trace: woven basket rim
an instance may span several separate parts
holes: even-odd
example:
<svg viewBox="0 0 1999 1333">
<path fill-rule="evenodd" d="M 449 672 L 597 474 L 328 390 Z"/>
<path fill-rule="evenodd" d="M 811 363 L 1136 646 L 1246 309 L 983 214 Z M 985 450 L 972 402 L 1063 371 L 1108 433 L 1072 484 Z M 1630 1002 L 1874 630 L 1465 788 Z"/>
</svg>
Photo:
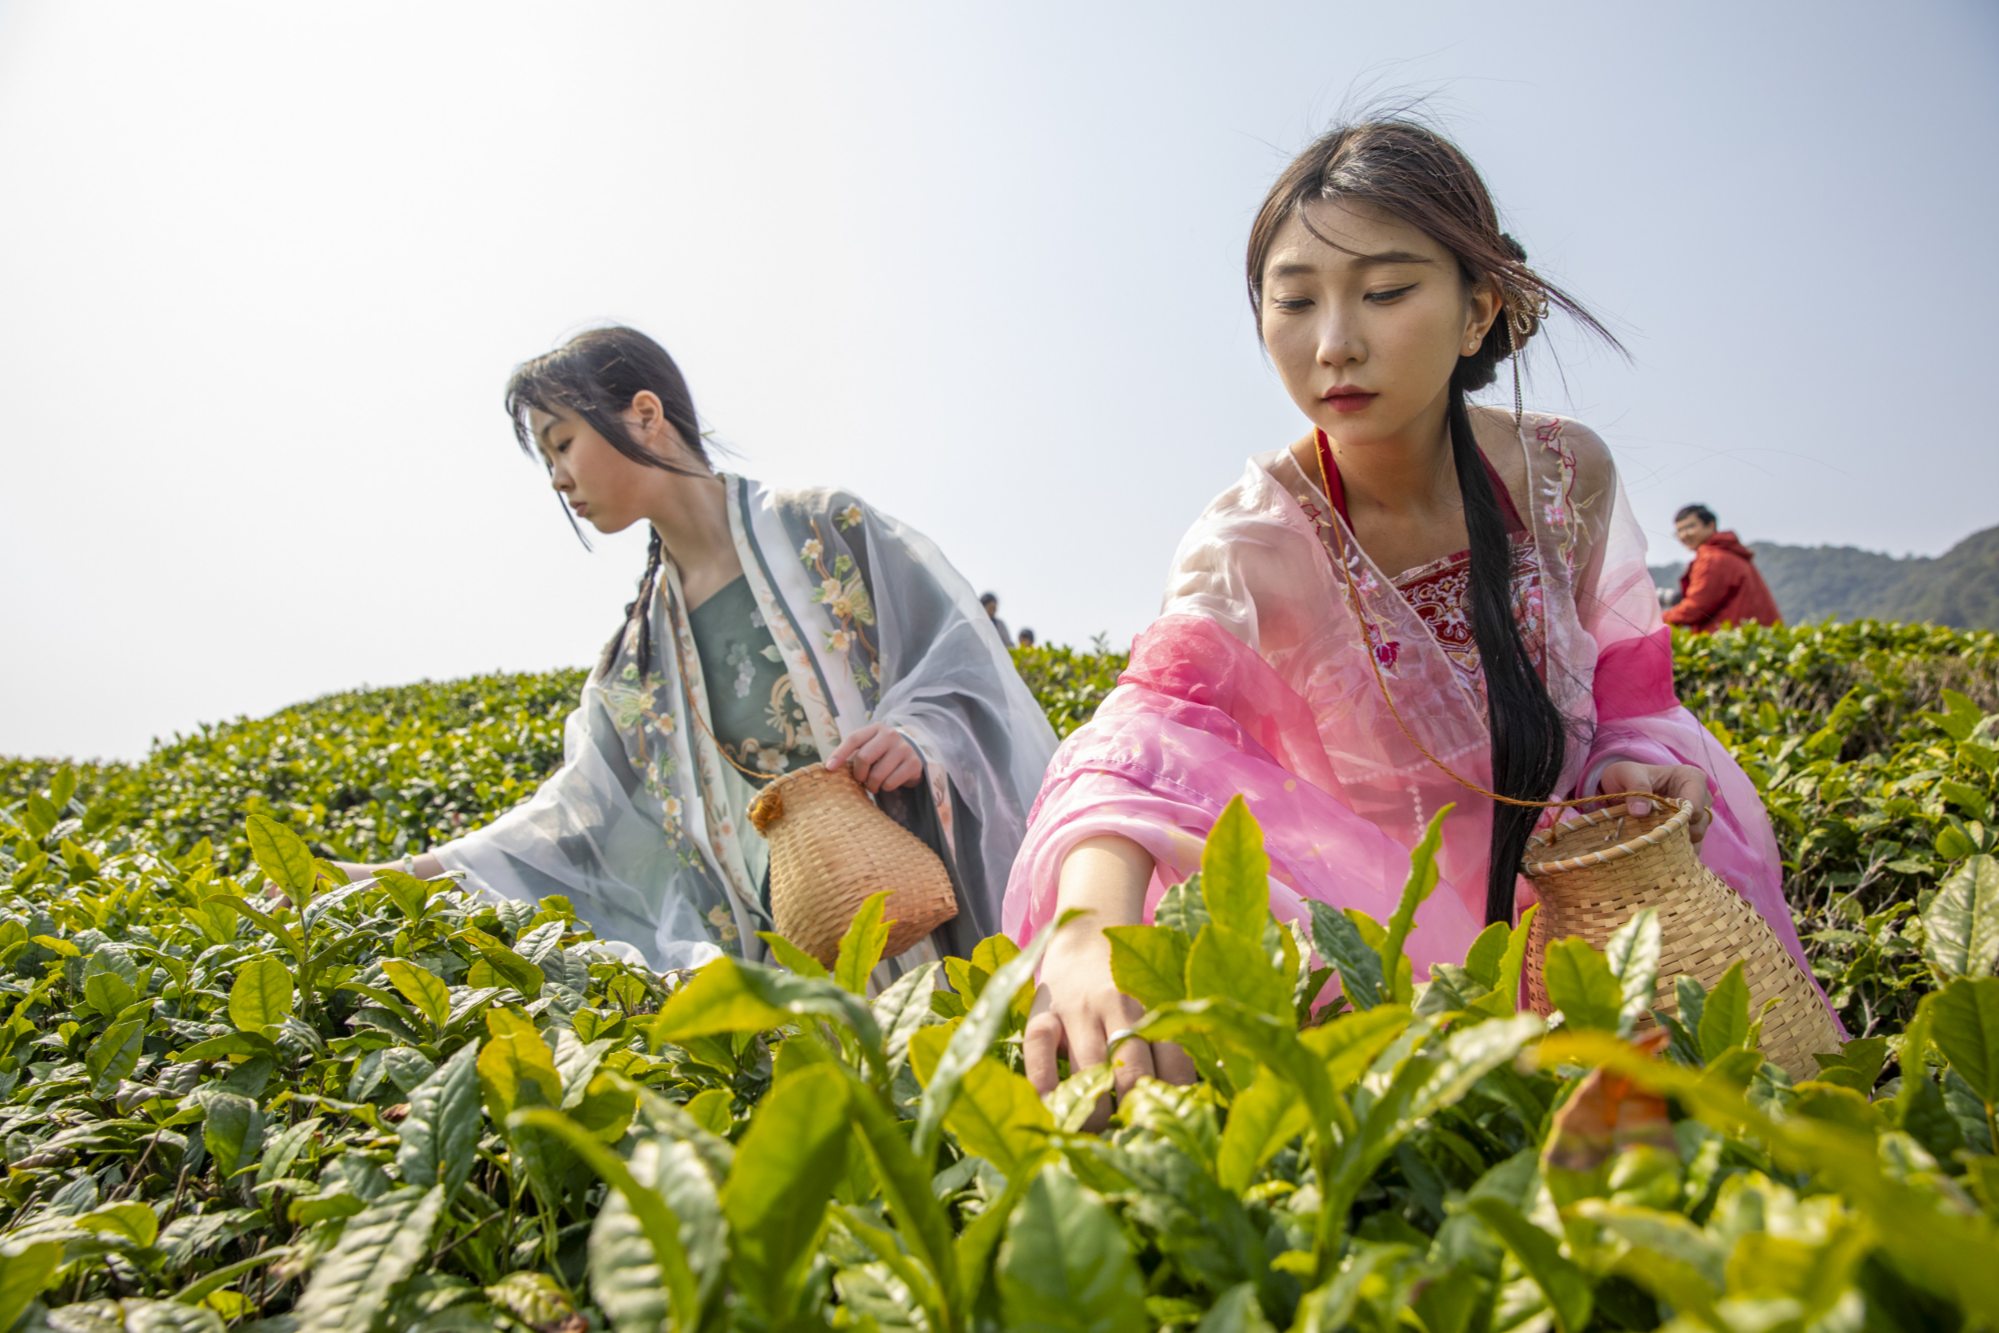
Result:
<svg viewBox="0 0 1999 1333">
<path fill-rule="evenodd" d="M 1524 863 L 1522 869 L 1528 877 L 1549 876 L 1594 866 L 1635 855 L 1649 847 L 1659 846 L 1689 826 L 1694 809 L 1692 801 L 1681 799 L 1673 803 L 1679 808 L 1667 820 L 1648 831 L 1611 847 L 1569 859 Z M 1550 847 L 1563 833 L 1586 828 L 1628 816 L 1627 804 L 1622 803 L 1560 823 L 1546 832 L 1536 834 L 1528 841 L 1529 853 Z"/>
</svg>

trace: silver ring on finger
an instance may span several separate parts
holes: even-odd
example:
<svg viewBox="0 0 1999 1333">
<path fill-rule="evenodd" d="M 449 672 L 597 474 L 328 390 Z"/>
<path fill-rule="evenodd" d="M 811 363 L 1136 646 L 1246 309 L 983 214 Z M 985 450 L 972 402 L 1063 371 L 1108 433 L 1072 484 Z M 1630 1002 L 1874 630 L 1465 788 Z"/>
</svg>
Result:
<svg viewBox="0 0 1999 1333">
<path fill-rule="evenodd" d="M 1114 1046 L 1127 1039 L 1134 1038 L 1136 1034 L 1130 1028 L 1122 1028 L 1108 1034 L 1107 1041 L 1108 1045 Z"/>
</svg>

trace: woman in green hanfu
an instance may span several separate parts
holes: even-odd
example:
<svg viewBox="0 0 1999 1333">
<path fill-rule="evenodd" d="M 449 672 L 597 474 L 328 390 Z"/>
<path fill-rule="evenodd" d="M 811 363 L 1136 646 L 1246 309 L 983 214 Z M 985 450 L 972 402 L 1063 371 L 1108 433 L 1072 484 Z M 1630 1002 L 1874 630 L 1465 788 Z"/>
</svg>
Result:
<svg viewBox="0 0 1999 1333">
<path fill-rule="evenodd" d="M 608 534 L 649 521 L 650 556 L 637 599 L 588 680 L 566 730 L 565 762 L 528 801 L 488 826 L 404 862 L 416 875 L 460 874 L 470 888 L 521 901 L 565 894 L 583 920 L 619 953 L 662 970 L 697 966 L 724 953 L 758 959 L 770 920 L 767 847 L 747 819 L 747 806 L 763 783 L 806 764 L 846 765 L 884 810 L 940 854 L 957 890 L 958 916 L 889 966 L 890 971 L 946 953 L 962 955 L 999 928 L 999 901 L 1055 738 L 970 587 L 931 541 L 839 489 L 781 490 L 711 469 L 685 380 L 664 348 L 631 328 L 592 330 L 515 371 L 506 401 L 523 449 L 546 462 L 553 486 L 577 518 Z"/>
</svg>

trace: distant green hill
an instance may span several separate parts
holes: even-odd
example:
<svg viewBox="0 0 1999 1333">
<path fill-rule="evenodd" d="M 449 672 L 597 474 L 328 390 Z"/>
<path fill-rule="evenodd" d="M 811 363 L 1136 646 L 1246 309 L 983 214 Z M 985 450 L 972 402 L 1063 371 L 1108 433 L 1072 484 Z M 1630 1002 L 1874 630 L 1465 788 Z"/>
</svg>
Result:
<svg viewBox="0 0 1999 1333">
<path fill-rule="evenodd" d="M 1751 543 L 1757 564 L 1788 622 L 1872 618 L 1911 622 L 1926 621 L 1956 628 L 1999 629 L 1999 526 L 1970 535 L 1940 557 L 1896 557 L 1846 546 L 1797 547 L 1768 543 Z M 1655 585 L 1676 591 L 1683 563 L 1651 567 Z"/>
</svg>

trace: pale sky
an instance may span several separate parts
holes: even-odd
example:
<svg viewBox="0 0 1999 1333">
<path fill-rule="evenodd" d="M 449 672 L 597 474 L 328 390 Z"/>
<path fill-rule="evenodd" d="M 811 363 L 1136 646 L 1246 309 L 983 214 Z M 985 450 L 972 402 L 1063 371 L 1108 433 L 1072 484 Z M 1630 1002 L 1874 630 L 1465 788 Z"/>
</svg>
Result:
<svg viewBox="0 0 1999 1333">
<path fill-rule="evenodd" d="M 583 551 L 499 409 L 510 367 L 596 322 L 631 322 L 672 350 L 737 471 L 782 485 L 840 484 L 937 539 L 965 575 L 1048 641 L 1128 640 L 1153 614 L 1177 538 L 1250 456 L 1305 429 L 1255 342 L 1240 271 L 1248 224 L 1272 177 L 1347 105 L 1371 93 L 1428 95 L 1428 114 L 1471 153 L 1536 267 L 1583 298 L 1627 341 L 1632 363 L 1562 338 L 1529 383 L 1529 405 L 1575 415 L 1609 439 L 1660 563 L 1676 506 L 1704 500 L 1747 539 L 1935 554 L 1999 517 L 1999 456 L 1992 415 L 1999 11 L 1989 4 L 755 4 L 0 3 L 0 441 L 0 753 L 138 758 L 153 738 L 348 687 L 589 662 L 616 625 L 644 560 L 638 530 Z"/>
</svg>

